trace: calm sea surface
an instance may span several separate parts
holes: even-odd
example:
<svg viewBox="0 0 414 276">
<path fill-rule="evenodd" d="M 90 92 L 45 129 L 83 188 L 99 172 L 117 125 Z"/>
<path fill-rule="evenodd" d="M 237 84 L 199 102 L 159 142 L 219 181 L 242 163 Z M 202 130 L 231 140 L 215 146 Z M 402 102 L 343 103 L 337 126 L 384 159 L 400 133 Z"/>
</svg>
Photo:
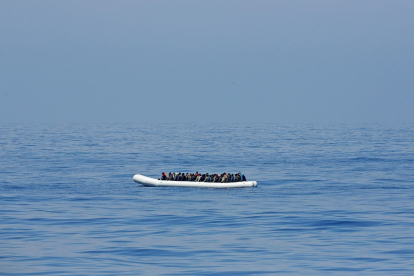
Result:
<svg viewBox="0 0 414 276">
<path fill-rule="evenodd" d="M 250 125 L 234 124 L 222 125 L 169 124 L 165 125 L 0 125 L 0 275 L 215 275 L 232 274 L 349 275 L 414 275 L 414 126 L 348 125 Z M 137 173 L 158 178 L 162 172 L 197 172 L 244 172 L 248 180 L 258 180 L 258 188 L 232 189 L 176 188 L 149 188 L 133 183 L 132 176 Z"/>
</svg>

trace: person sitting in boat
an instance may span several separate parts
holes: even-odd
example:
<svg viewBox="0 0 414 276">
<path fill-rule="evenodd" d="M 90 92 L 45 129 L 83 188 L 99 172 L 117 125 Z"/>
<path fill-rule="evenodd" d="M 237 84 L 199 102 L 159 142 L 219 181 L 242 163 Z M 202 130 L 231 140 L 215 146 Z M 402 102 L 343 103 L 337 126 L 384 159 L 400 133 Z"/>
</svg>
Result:
<svg viewBox="0 0 414 276">
<path fill-rule="evenodd" d="M 223 183 L 230 182 L 230 176 L 227 172 L 223 178 L 223 182 L 222 180 Z"/>
<path fill-rule="evenodd" d="M 238 182 L 247 181 L 245 175 L 240 172 L 233 174 L 223 172 L 221 175 L 205 173 L 206 174 L 199 174 L 198 171 L 195 173 L 185 173 L 169 173 L 168 178 L 165 172 L 162 172 L 161 180 L 180 181 L 184 181 L 207 182 L 217 182 L 221 183 L 232 182 Z"/>
</svg>

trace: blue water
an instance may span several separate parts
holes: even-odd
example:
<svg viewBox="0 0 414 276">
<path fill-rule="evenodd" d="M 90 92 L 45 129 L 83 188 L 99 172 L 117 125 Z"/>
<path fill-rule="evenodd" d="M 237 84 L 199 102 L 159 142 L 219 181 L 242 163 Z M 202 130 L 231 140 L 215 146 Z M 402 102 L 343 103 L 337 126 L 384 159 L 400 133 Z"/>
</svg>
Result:
<svg viewBox="0 0 414 276">
<path fill-rule="evenodd" d="M 412 275 L 414 271 L 414 125 L 389 126 L 375 125 L 274 125 L 212 124 L 206 125 L 186 124 L 168 125 L 0 125 L 0 275 L 220 275 L 282 274 L 299 275 Z M 249 180 L 258 180 L 258 188 L 232 189 L 176 188 L 149 188 L 133 183 L 132 176 L 137 173 L 158 178 L 162 171 L 191 172 L 197 171 L 214 173 L 243 171 Z"/>
</svg>

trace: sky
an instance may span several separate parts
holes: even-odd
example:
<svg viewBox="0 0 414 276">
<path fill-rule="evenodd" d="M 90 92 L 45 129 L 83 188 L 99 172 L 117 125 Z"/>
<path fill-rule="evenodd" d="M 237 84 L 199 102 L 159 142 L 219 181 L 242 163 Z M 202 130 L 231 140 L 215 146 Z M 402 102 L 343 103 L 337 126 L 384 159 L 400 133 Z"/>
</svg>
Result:
<svg viewBox="0 0 414 276">
<path fill-rule="evenodd" d="M 414 1 L 353 0 L 341 1 L 244 1 L 156 1 L 38 1 L 0 0 L 0 123 L 267 123 L 378 123 L 393 124 L 414 122 Z"/>
</svg>

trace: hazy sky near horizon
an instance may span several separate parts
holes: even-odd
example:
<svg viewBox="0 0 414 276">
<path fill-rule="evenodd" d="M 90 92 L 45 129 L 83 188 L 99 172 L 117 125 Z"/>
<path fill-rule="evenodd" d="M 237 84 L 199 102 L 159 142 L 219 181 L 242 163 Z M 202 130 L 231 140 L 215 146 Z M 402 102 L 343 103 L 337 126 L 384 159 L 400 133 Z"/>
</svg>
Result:
<svg viewBox="0 0 414 276">
<path fill-rule="evenodd" d="M 414 1 L 347 1 L 210 1 L 0 1 L 0 122 L 7 123 L 183 123 L 187 122 L 262 123 L 414 123 Z"/>
</svg>

